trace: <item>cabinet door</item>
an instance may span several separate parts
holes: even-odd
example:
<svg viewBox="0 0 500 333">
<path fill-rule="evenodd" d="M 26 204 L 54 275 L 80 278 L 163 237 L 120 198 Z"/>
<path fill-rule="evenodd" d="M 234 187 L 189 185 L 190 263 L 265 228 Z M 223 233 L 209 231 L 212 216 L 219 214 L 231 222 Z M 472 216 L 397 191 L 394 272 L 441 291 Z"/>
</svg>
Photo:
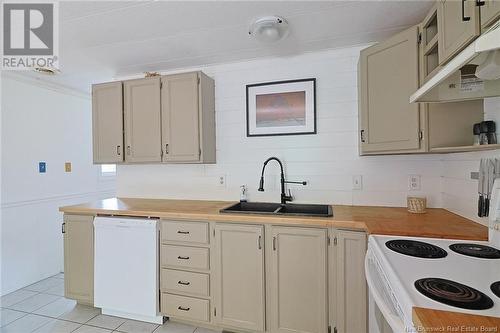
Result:
<svg viewBox="0 0 500 333">
<path fill-rule="evenodd" d="M 225 224 L 219 224 L 215 226 L 216 234 L 215 240 L 216 254 L 216 321 L 220 324 L 253 331 L 264 331 L 265 303 L 264 280 L 263 226 L 249 226 Z"/>
<path fill-rule="evenodd" d="M 366 252 L 366 234 L 362 232 L 347 231 L 339 230 L 336 235 L 337 239 L 335 264 L 336 298 L 336 325 L 338 333 L 349 333 L 353 332 L 362 333 L 367 333 L 367 290 L 364 269 L 364 260 Z"/>
<path fill-rule="evenodd" d="M 93 216 L 64 215 L 64 267 L 65 297 L 72 299 L 85 304 L 93 305 L 93 298 L 94 288 L 93 284 L 94 278 L 94 239 Z"/>
<path fill-rule="evenodd" d="M 157 162 L 161 161 L 161 136 L 160 111 L 161 107 L 160 102 L 160 79 L 157 77 L 143 79 L 124 81 L 124 102 L 126 155 L 126 162 Z"/>
<path fill-rule="evenodd" d="M 359 64 L 360 124 L 360 154 L 389 151 L 394 152 L 402 152 L 420 149 L 419 107 L 418 103 L 409 104 L 409 98 L 419 87 L 418 62 L 418 27 L 413 27 L 385 41 L 361 51 Z"/>
<path fill-rule="evenodd" d="M 479 7 L 476 6 L 476 1 L 472 0 L 444 0 L 438 3 L 438 22 L 439 44 L 439 64 L 442 65 L 463 49 L 480 34 L 480 30 Z"/>
<path fill-rule="evenodd" d="M 483 28 L 485 28 L 489 26 L 493 23 L 500 19 L 500 0 L 485 0 L 484 5 L 480 8 L 481 26 Z"/>
<path fill-rule="evenodd" d="M 92 113 L 93 135 L 93 155 L 94 163 L 115 163 L 123 161 L 123 107 L 122 82 L 113 82 L 111 83 L 98 84 L 92 86 Z"/>
<path fill-rule="evenodd" d="M 192 162 L 199 161 L 200 157 L 199 105 L 198 72 L 166 76 L 162 77 L 162 148 L 164 152 L 163 161 L 170 162 Z"/>
<path fill-rule="evenodd" d="M 271 256 L 270 261 L 271 268 L 270 277 L 270 317 L 271 332 L 279 332 L 324 333 L 328 331 L 327 278 L 327 231 L 322 229 L 285 227 L 272 227 L 270 249 Z"/>
</svg>

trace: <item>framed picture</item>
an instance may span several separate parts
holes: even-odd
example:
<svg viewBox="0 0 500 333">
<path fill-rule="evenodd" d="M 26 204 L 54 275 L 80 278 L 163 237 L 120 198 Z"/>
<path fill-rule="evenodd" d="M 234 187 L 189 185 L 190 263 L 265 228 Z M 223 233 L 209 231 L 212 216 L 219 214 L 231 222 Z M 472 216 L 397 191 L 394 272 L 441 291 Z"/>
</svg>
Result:
<svg viewBox="0 0 500 333">
<path fill-rule="evenodd" d="M 285 135 L 316 134 L 316 128 L 315 83 L 315 78 L 253 84 L 246 86 L 247 137 Z"/>
</svg>

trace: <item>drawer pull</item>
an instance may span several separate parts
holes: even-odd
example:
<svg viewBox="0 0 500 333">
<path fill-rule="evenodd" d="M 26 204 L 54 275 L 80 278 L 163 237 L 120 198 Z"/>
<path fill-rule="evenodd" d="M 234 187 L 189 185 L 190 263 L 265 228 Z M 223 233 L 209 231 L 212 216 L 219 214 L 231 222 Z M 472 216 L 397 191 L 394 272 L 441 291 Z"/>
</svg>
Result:
<svg viewBox="0 0 500 333">
<path fill-rule="evenodd" d="M 178 256 L 178 259 L 183 260 L 188 260 L 191 258 L 188 256 Z"/>
<path fill-rule="evenodd" d="M 191 284 L 190 283 L 189 281 L 178 281 L 178 284 L 187 286 Z"/>
<path fill-rule="evenodd" d="M 177 233 L 180 234 L 190 234 L 190 232 L 188 231 L 184 231 L 178 230 Z"/>
<path fill-rule="evenodd" d="M 180 306 L 179 305 L 178 310 L 185 311 L 189 311 L 190 309 L 188 306 L 187 308 L 185 307 Z"/>
</svg>

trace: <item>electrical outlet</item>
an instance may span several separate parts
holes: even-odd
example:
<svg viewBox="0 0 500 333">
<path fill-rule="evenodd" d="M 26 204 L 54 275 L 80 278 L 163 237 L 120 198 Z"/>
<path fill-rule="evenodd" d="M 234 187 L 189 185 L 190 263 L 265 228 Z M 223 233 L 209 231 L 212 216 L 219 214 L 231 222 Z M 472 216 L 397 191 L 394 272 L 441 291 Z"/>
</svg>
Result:
<svg viewBox="0 0 500 333">
<path fill-rule="evenodd" d="M 226 175 L 219 175 L 217 178 L 217 186 L 220 187 L 225 187 L 226 185 Z"/>
<path fill-rule="evenodd" d="M 408 187 L 410 191 L 417 191 L 421 189 L 421 176 L 419 175 L 409 175 L 408 182 Z"/>
<path fill-rule="evenodd" d="M 362 175 L 353 175 L 352 178 L 352 189 L 355 190 L 361 190 L 362 188 Z"/>
<path fill-rule="evenodd" d="M 65 162 L 65 172 L 71 172 L 72 170 L 72 166 L 71 162 Z"/>
</svg>

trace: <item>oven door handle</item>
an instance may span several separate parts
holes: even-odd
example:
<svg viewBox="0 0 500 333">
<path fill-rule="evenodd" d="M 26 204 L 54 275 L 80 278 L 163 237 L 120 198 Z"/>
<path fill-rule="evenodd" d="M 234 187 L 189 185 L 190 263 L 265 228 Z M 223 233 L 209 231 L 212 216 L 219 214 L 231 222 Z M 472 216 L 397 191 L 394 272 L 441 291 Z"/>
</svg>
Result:
<svg viewBox="0 0 500 333">
<path fill-rule="evenodd" d="M 373 274 L 376 273 L 370 268 L 369 257 L 368 252 L 365 258 L 365 274 L 369 290 L 374 300 L 385 319 L 394 332 L 406 332 L 404 323 L 401 319 L 386 303 L 384 299 L 375 285 Z"/>
</svg>

